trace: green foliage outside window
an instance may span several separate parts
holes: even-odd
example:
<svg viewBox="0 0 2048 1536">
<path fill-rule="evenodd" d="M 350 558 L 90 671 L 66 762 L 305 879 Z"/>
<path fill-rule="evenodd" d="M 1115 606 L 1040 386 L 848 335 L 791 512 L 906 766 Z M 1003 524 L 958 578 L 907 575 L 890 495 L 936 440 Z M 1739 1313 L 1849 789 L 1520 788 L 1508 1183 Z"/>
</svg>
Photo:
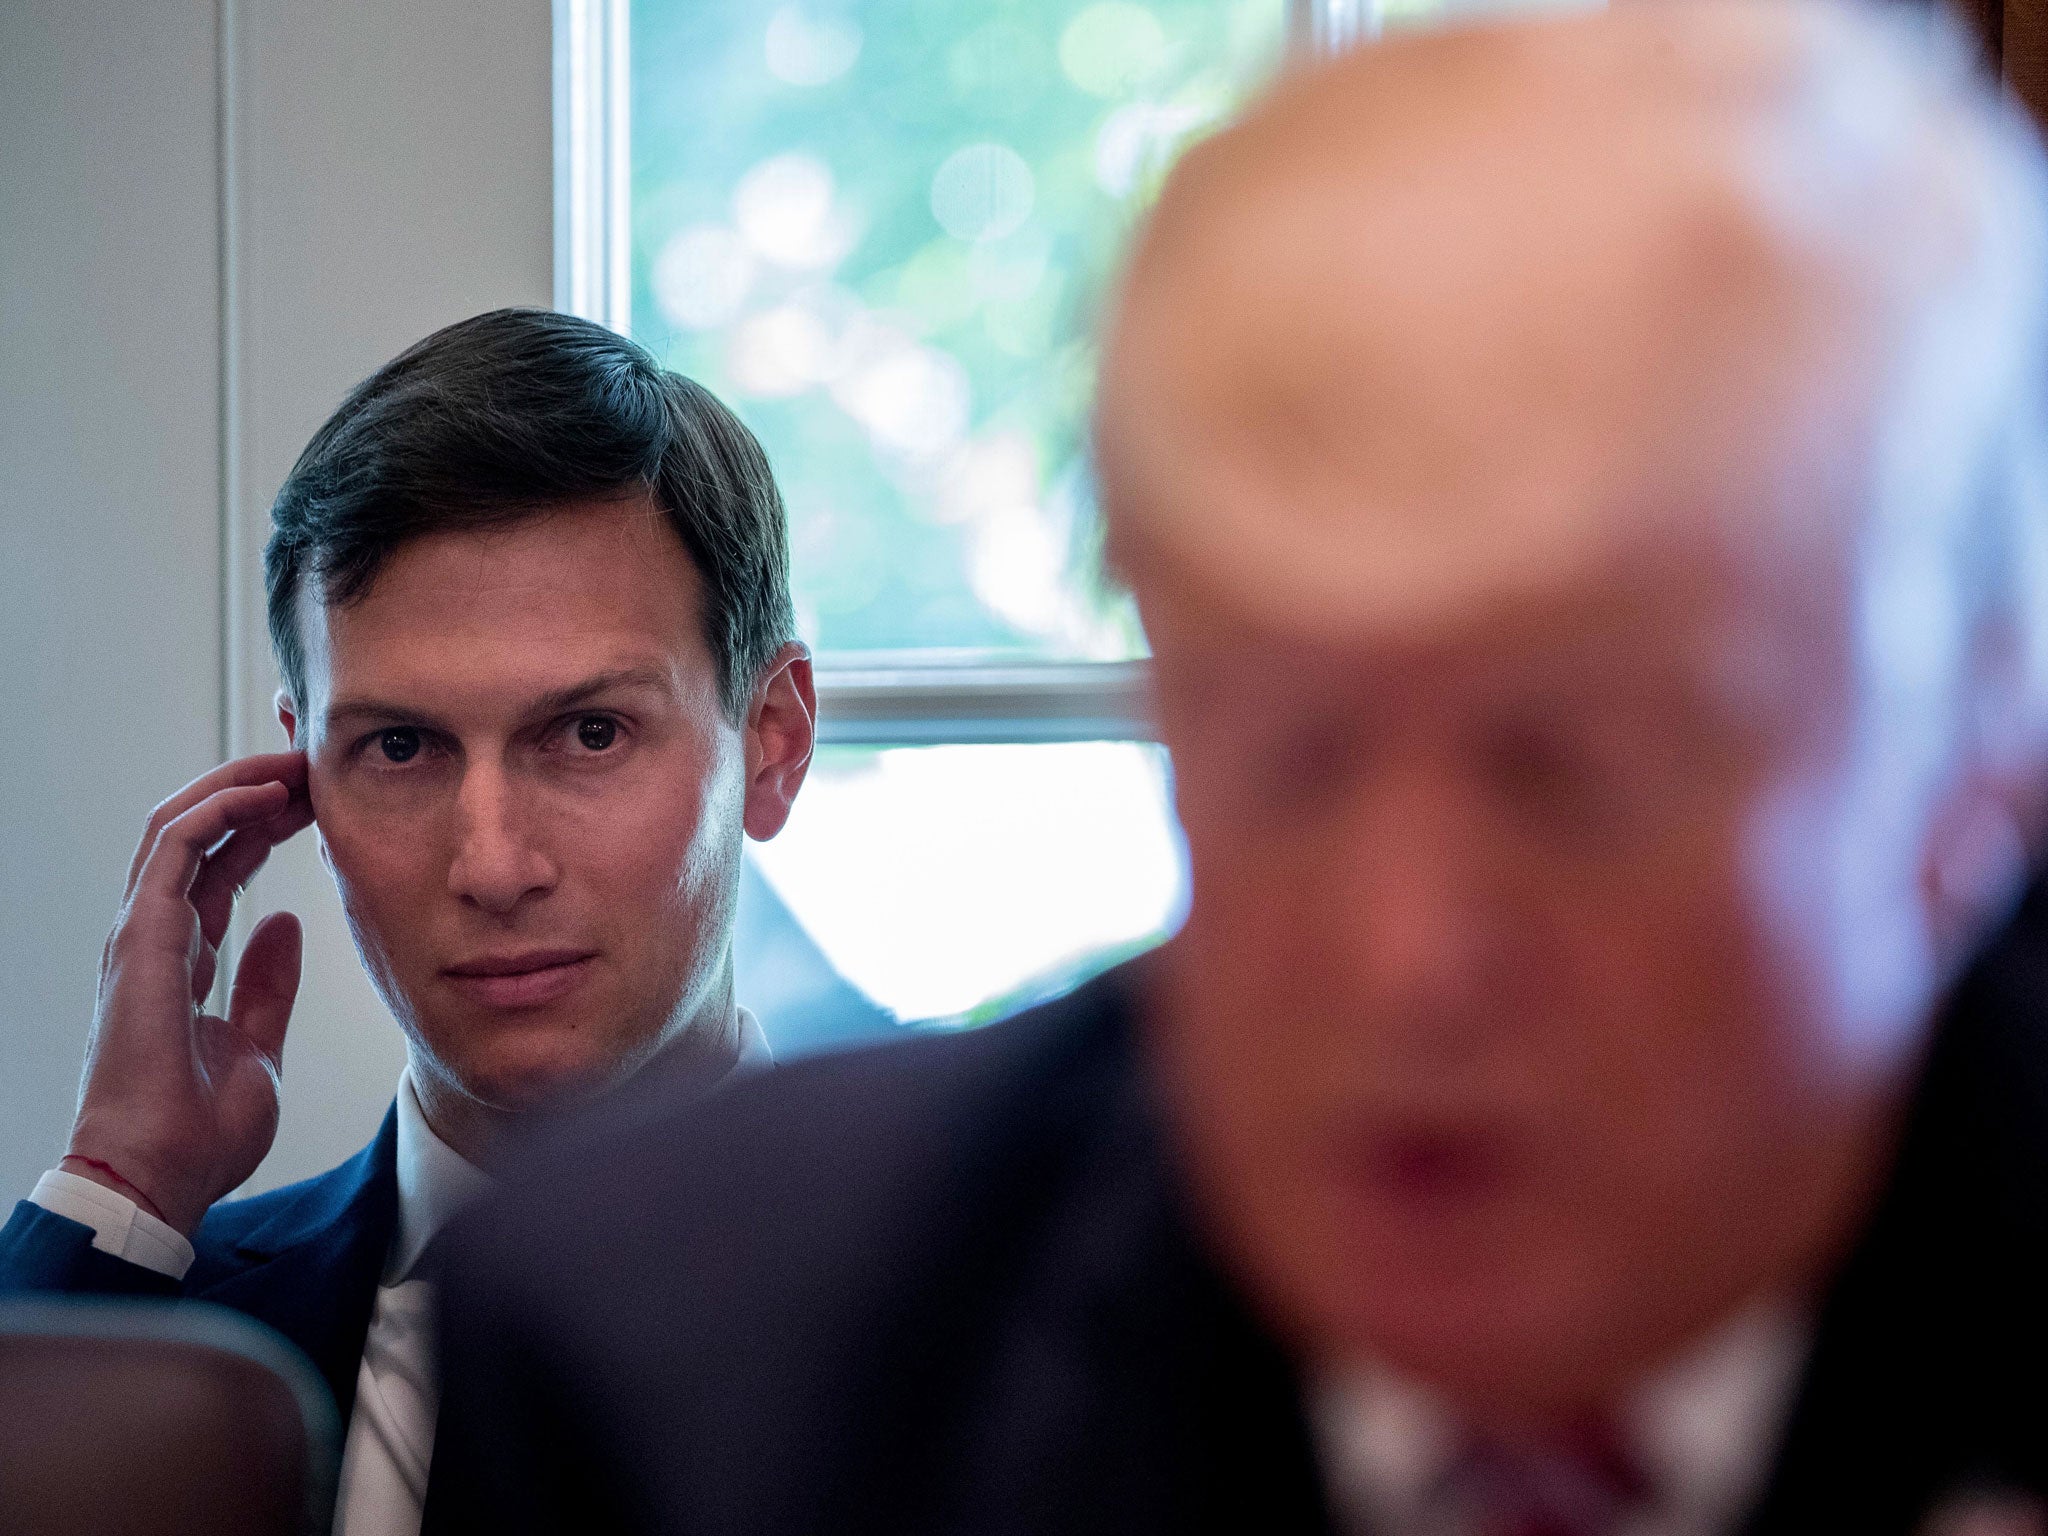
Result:
<svg viewBox="0 0 2048 1536">
<path fill-rule="evenodd" d="M 1282 48 L 1284 0 L 809 0 L 635 0 L 632 16 L 632 230 L 634 332 L 667 361 L 731 400 L 765 441 L 791 506 L 798 604 L 806 635 L 828 652 L 925 650 L 1113 660 L 1142 649 L 1132 614 L 1099 580 L 1085 429 L 1094 372 L 1092 323 L 1126 235 L 1176 153 L 1268 77 Z"/>
</svg>

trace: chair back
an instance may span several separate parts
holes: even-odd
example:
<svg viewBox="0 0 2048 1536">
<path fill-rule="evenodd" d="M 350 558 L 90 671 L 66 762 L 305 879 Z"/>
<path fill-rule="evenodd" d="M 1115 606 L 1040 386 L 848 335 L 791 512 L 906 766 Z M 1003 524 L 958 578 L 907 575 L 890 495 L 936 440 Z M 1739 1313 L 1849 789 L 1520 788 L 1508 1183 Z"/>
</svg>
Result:
<svg viewBox="0 0 2048 1536">
<path fill-rule="evenodd" d="M 204 1303 L 87 1299 L 0 1300 L 0 1531 L 65 1536 L 300 1536 L 330 1529 L 339 1457 L 337 1417 L 330 1392 L 308 1362 L 285 1339 L 243 1315 Z"/>
</svg>

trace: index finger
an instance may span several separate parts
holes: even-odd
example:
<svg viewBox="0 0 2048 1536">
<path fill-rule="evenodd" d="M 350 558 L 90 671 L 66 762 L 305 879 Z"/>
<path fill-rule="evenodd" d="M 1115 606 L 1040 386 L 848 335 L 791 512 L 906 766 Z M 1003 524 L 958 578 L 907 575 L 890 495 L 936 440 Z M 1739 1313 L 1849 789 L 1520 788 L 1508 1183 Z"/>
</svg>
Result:
<svg viewBox="0 0 2048 1536">
<path fill-rule="evenodd" d="M 282 782 L 296 795 L 304 792 L 307 774 L 307 760 L 304 751 L 290 750 L 284 752 L 256 754 L 229 761 L 192 781 L 152 810 L 130 866 L 124 888 L 124 901 L 132 895 L 141 872 L 166 826 L 222 788 L 249 786 L 270 782 Z"/>
<path fill-rule="evenodd" d="M 164 829 L 137 880 L 121 923 L 124 931 L 135 925 L 136 916 L 146 904 L 153 911 L 163 910 L 158 898 L 171 897 L 189 913 L 190 891 L 208 853 L 232 833 L 289 813 L 292 798 L 281 783 L 274 780 L 251 786 L 231 786 L 216 792 L 197 806 L 171 821 Z"/>
<path fill-rule="evenodd" d="M 202 937 L 209 946 L 219 945 L 238 895 L 266 861 L 272 849 L 314 823 L 314 811 L 308 797 L 295 793 L 284 808 L 267 820 L 241 826 L 203 860 L 187 896 L 200 917 Z"/>
</svg>

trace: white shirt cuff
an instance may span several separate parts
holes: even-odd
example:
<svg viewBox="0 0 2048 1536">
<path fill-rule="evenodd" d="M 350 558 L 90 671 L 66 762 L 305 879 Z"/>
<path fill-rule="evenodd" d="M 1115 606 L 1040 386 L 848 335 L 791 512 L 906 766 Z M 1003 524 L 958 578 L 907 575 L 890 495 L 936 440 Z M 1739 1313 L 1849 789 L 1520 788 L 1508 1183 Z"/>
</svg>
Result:
<svg viewBox="0 0 2048 1536">
<path fill-rule="evenodd" d="M 142 1210 L 133 1200 L 95 1181 L 60 1170 L 44 1172 L 30 1197 L 31 1202 L 55 1214 L 93 1228 L 92 1248 L 176 1279 L 182 1279 L 194 1259 L 194 1249 L 187 1239 L 164 1222 Z"/>
</svg>

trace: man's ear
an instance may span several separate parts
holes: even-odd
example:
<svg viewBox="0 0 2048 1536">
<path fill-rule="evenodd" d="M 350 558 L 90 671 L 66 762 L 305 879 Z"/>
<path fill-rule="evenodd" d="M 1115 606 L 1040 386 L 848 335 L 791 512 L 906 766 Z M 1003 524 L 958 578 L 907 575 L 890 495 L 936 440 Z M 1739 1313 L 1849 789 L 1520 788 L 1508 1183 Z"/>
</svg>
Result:
<svg viewBox="0 0 2048 1536">
<path fill-rule="evenodd" d="M 274 702 L 277 718 L 284 731 L 289 745 L 297 749 L 303 749 L 304 745 L 299 729 L 300 723 L 297 704 L 286 690 L 281 688 L 276 694 Z M 324 834 L 316 823 L 314 831 L 315 841 L 322 863 L 332 872 L 332 857 Z"/>
<path fill-rule="evenodd" d="M 1938 961 L 1947 970 L 1966 961 L 1989 926 L 2001 919 L 2025 878 L 2038 806 L 2030 785 L 2005 774 L 1987 771 L 1980 765 L 1966 772 L 1937 805 L 1926 843 L 1921 882 Z"/>
<path fill-rule="evenodd" d="M 816 737 L 816 696 L 810 652 L 798 642 L 785 645 L 760 679 L 750 703 L 745 728 L 746 775 L 744 825 L 748 835 L 762 842 L 772 838 L 783 828 L 810 765 Z"/>
<path fill-rule="evenodd" d="M 1922 891 L 1938 958 L 1951 968 L 1967 960 L 1990 925 L 2004 920 L 2048 834 L 2048 706 L 2026 628 L 2009 612 L 1980 619 L 1958 705 L 1964 729 L 1951 780 L 1937 799 L 1923 850 Z"/>
</svg>

